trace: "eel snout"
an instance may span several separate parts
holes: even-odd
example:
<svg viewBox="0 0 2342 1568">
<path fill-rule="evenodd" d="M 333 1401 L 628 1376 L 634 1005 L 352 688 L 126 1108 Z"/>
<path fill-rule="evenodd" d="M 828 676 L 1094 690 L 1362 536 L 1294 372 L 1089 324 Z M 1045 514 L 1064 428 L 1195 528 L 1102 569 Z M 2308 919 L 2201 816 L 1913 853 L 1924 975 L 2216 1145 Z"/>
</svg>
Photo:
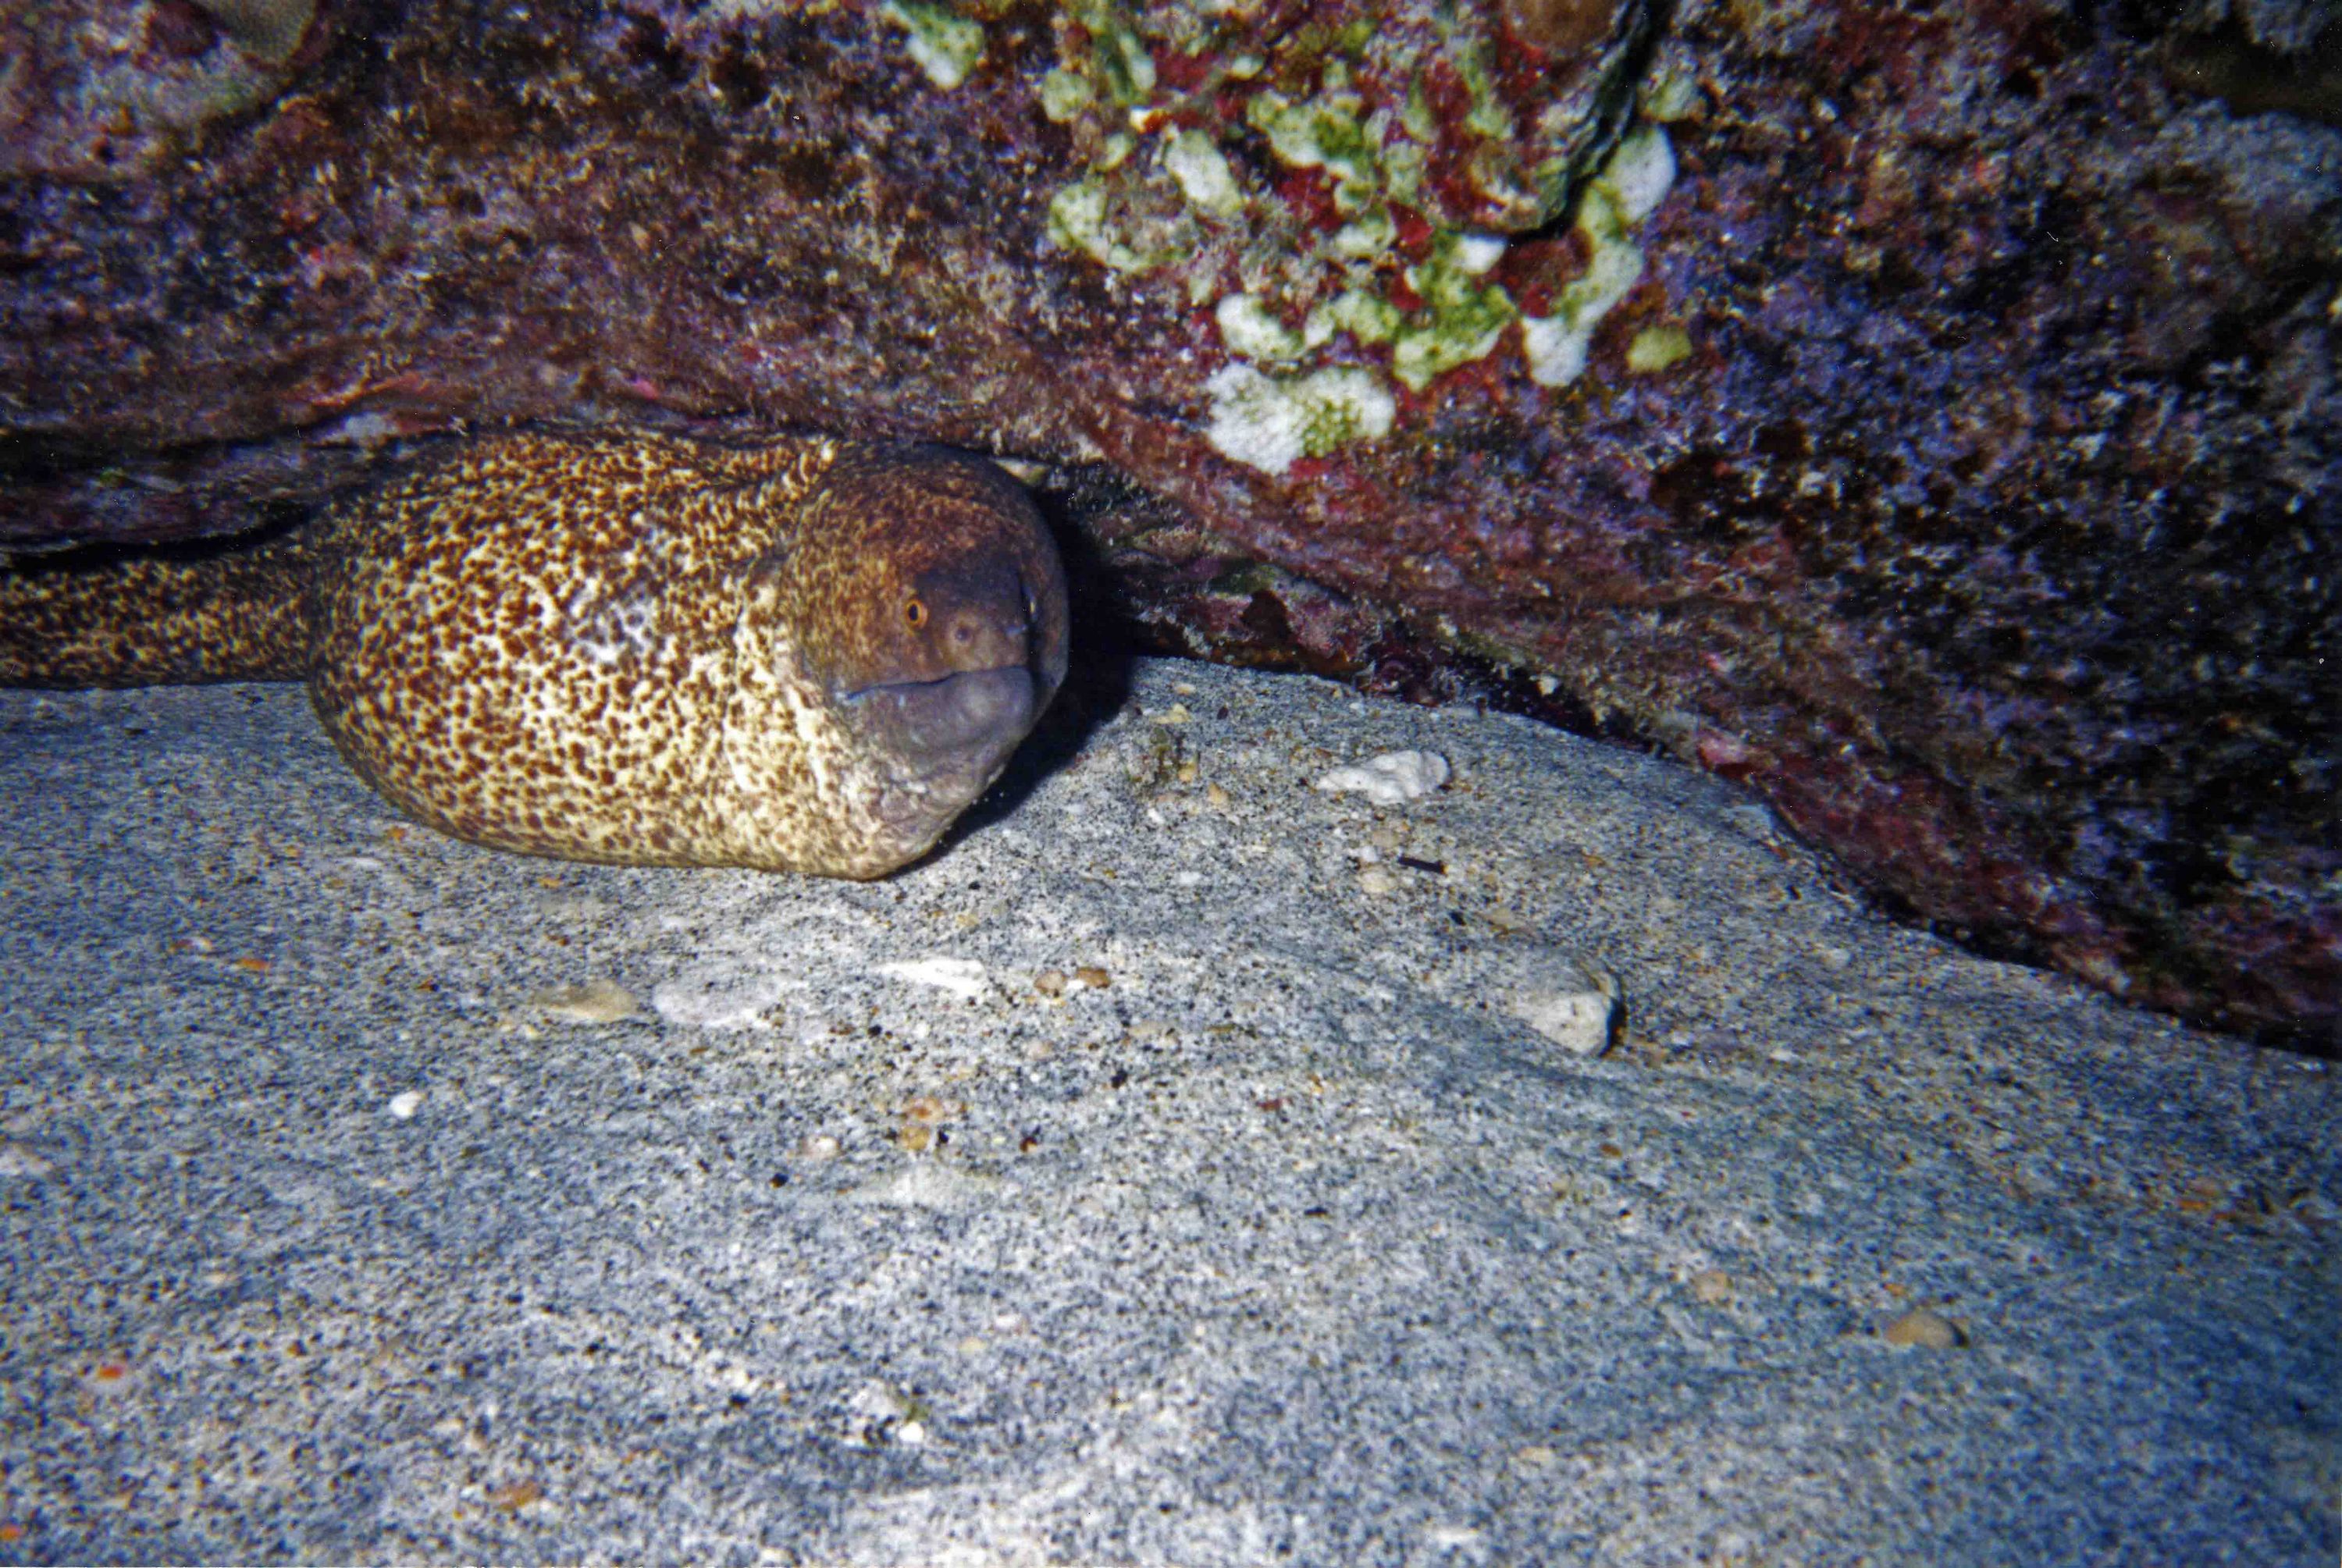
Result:
<svg viewBox="0 0 2342 1568">
<path fill-rule="evenodd" d="M 1019 663 L 957 672 L 932 680 L 886 683 L 841 695 L 841 704 L 856 729 L 909 764 L 915 773 L 930 777 L 952 774 L 986 783 L 1034 724 L 1048 694 L 1033 671 Z"/>
</svg>

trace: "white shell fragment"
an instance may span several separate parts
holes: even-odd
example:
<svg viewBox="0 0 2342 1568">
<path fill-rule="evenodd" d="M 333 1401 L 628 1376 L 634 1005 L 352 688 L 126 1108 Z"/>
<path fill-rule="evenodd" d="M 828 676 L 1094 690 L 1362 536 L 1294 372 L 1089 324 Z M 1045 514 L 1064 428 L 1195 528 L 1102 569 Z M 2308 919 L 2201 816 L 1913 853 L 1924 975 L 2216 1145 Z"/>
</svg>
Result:
<svg viewBox="0 0 2342 1568">
<path fill-rule="evenodd" d="M 978 961 L 940 956 L 879 964 L 876 973 L 899 980 L 940 988 L 964 999 L 974 999 L 983 994 L 987 985 L 986 967 Z"/>
<path fill-rule="evenodd" d="M 1573 1055 L 1598 1056 L 1611 1043 L 1618 995 L 1616 980 L 1599 972 L 1571 977 L 1569 985 L 1526 990 L 1514 1000 L 1508 1011 L 1531 1028 Z"/>
<path fill-rule="evenodd" d="M 41 1177 L 52 1174 L 55 1168 L 53 1163 L 30 1147 L 18 1143 L 0 1141 L 0 1176 L 15 1177 Z"/>
<path fill-rule="evenodd" d="M 630 993 L 606 978 L 596 978 L 584 984 L 559 986 L 538 992 L 529 1000 L 550 1017 L 566 1023 L 604 1024 L 626 1021 L 637 1015 L 637 1004 Z"/>
<path fill-rule="evenodd" d="M 1436 753 L 1411 750 L 1380 754 L 1362 764 L 1336 769 L 1316 781 L 1315 788 L 1329 794 L 1359 793 L 1376 805 L 1395 805 L 1415 801 L 1442 786 L 1451 775 L 1447 759 Z"/>
</svg>

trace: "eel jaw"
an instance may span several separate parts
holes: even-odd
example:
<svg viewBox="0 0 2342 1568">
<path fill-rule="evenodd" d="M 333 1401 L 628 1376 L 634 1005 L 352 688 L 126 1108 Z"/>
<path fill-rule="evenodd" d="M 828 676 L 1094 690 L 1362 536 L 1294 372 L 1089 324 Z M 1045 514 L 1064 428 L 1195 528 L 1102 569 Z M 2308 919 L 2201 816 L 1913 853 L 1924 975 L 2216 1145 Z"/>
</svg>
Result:
<svg viewBox="0 0 2342 1568">
<path fill-rule="evenodd" d="M 836 694 L 836 700 L 848 724 L 870 747 L 894 763 L 898 787 L 886 790 L 880 809 L 891 826 L 908 827 L 916 818 L 934 818 L 936 833 L 987 787 L 1038 718 L 1046 695 L 1030 669 L 1017 664 L 952 673 L 936 680 L 883 683 Z"/>
</svg>

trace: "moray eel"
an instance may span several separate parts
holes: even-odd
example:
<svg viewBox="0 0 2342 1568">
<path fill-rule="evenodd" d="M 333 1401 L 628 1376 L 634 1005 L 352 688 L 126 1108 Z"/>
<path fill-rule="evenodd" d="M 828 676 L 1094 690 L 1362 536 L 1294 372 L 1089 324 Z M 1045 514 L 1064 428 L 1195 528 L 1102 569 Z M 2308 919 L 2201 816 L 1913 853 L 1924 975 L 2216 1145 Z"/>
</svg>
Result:
<svg viewBox="0 0 2342 1568">
<path fill-rule="evenodd" d="M 137 558 L 95 570 L 46 566 L 0 573 L 0 684 L 82 687 L 228 679 L 306 679 L 318 716 L 342 754 L 383 795 L 424 824 L 479 844 L 563 858 L 626 864 L 742 866 L 855 878 L 878 877 L 921 856 L 996 777 L 1063 681 L 1067 659 L 1066 585 L 1057 556 L 1026 493 L 991 464 L 932 448 L 884 448 L 812 437 L 739 447 L 656 437 L 525 434 L 476 442 L 334 511 L 293 543 L 203 563 Z"/>
</svg>

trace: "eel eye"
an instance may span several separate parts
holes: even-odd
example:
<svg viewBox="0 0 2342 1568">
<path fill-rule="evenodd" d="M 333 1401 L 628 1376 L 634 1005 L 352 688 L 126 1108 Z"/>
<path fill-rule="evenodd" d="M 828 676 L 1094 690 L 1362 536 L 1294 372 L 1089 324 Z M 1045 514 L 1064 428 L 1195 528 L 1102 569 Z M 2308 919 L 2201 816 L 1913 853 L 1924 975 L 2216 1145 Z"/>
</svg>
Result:
<svg viewBox="0 0 2342 1568">
<path fill-rule="evenodd" d="M 905 621 L 911 629 L 917 630 L 925 626 L 928 617 L 928 612 L 922 600 L 915 596 L 906 600 L 904 606 Z"/>
</svg>

